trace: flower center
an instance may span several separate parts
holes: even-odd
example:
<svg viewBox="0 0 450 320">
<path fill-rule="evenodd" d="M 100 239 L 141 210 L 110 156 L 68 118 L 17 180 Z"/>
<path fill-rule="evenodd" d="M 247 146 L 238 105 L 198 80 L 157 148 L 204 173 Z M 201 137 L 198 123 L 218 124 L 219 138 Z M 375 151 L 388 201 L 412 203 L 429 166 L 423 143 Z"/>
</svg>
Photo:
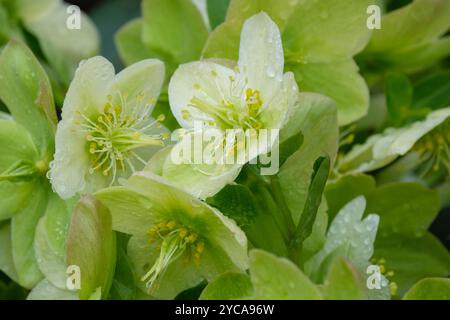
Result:
<svg viewBox="0 0 450 320">
<path fill-rule="evenodd" d="M 187 261 L 193 260 L 197 267 L 200 263 L 201 256 L 204 250 L 204 242 L 199 238 L 198 234 L 181 225 L 174 220 L 160 222 L 152 226 L 148 229 L 147 234 L 150 243 L 160 242 L 159 250 L 159 255 L 155 262 L 148 272 L 140 280 L 146 282 L 146 287 L 150 289 L 153 288 L 157 280 L 160 279 L 171 263 L 187 252 Z"/>
<path fill-rule="evenodd" d="M 164 146 L 163 140 L 168 136 L 164 134 L 151 134 L 152 129 L 159 128 L 164 120 L 164 115 L 160 115 L 155 121 L 149 115 L 149 108 L 134 108 L 132 112 L 124 112 L 122 106 L 126 105 L 126 101 L 121 97 L 122 104 L 113 105 L 111 97 L 108 97 L 108 101 L 102 113 L 100 113 L 96 119 L 91 119 L 81 114 L 82 119 L 82 126 L 86 135 L 86 145 L 90 155 L 91 166 L 89 170 L 90 175 L 99 170 L 105 176 L 112 176 L 111 185 L 114 181 L 119 170 L 125 171 L 128 166 L 134 173 L 135 169 L 132 161 L 136 159 L 145 165 L 146 161 L 139 156 L 134 149 L 150 146 Z M 142 100 L 138 98 L 138 102 Z"/>
<path fill-rule="evenodd" d="M 441 125 L 434 129 L 433 131 L 421 138 L 414 148 L 414 150 L 420 153 L 424 159 L 426 164 L 421 175 L 426 175 L 429 171 L 437 171 L 442 168 L 446 170 L 448 175 L 450 172 L 450 121 L 446 121 Z"/>
<path fill-rule="evenodd" d="M 262 124 L 258 117 L 260 113 L 263 103 L 261 98 L 260 91 L 247 87 L 247 80 L 236 80 L 234 77 L 230 77 L 231 84 L 229 98 L 222 94 L 222 100 L 218 103 L 212 99 L 204 92 L 199 84 L 194 84 L 194 89 L 198 92 L 191 100 L 189 105 L 182 111 L 182 115 L 185 120 L 199 121 L 205 124 L 212 126 L 217 125 L 224 129 L 260 129 Z M 213 121 L 198 115 L 198 111 L 209 116 Z M 222 90 L 216 80 L 215 84 L 217 91 L 222 93 Z M 216 79 L 218 76 L 213 74 L 213 78 Z"/>
</svg>

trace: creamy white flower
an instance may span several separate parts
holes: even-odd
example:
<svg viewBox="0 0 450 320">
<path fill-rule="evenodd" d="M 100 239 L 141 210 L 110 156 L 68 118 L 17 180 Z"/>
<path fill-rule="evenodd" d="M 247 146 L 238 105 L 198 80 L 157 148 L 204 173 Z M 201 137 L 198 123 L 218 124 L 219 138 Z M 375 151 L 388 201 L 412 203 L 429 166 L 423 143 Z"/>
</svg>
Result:
<svg viewBox="0 0 450 320">
<path fill-rule="evenodd" d="M 169 99 L 172 112 L 184 130 L 193 135 L 198 134 L 198 128 L 213 128 L 225 131 L 229 129 L 245 130 L 247 135 L 259 136 L 261 130 L 281 129 L 286 122 L 291 110 L 298 102 L 298 87 L 292 73 L 284 73 L 284 57 L 281 37 L 279 29 L 266 13 L 262 12 L 248 19 L 242 28 L 238 63 L 234 69 L 212 61 L 199 61 L 181 65 L 174 74 L 169 85 Z M 210 196 L 220 190 L 223 186 L 236 178 L 242 165 L 196 165 L 175 165 L 168 160 L 163 175 L 174 183 L 180 182 L 186 190 L 201 197 Z M 270 140 L 262 149 L 257 139 L 252 139 L 248 145 L 243 146 L 236 143 L 236 149 L 246 147 L 248 161 L 271 150 L 273 144 L 278 142 L 278 134 L 271 133 Z"/>
<path fill-rule="evenodd" d="M 164 65 L 158 60 L 144 60 L 129 67 L 116 75 L 112 64 L 103 57 L 95 57 L 81 63 L 69 88 L 63 107 L 62 120 L 58 125 L 56 136 L 56 152 L 48 174 L 54 189 L 62 198 L 69 198 L 78 193 L 92 192 L 115 183 L 119 177 L 127 177 L 133 172 L 141 169 L 156 150 L 155 146 L 162 146 L 165 134 L 160 122 L 164 116 L 159 116 L 156 120 L 150 117 L 164 81 Z"/>
</svg>

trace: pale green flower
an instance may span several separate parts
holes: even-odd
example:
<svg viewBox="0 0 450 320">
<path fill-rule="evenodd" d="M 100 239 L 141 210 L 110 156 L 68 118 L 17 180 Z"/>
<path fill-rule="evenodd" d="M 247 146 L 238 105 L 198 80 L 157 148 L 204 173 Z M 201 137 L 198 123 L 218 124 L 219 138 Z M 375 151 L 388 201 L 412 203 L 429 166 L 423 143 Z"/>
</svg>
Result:
<svg viewBox="0 0 450 320">
<path fill-rule="evenodd" d="M 125 233 L 133 235 L 128 244 L 128 252 L 136 274 L 140 278 L 139 286 L 156 298 L 173 298 L 181 291 L 196 286 L 204 279 L 210 281 L 226 271 L 245 271 L 248 265 L 246 236 L 233 221 L 205 203 L 169 184 L 162 178 L 150 173 L 142 172 L 134 175 L 121 186 L 104 189 L 94 194 L 111 212 L 113 229 Z"/>
<path fill-rule="evenodd" d="M 450 107 L 431 112 L 425 119 L 400 128 L 388 128 L 383 133 L 371 136 L 363 145 L 357 145 L 339 161 L 338 166 L 339 171 L 348 173 L 361 172 L 369 172 L 381 168 L 390 164 L 400 157 L 410 153 L 416 155 L 420 158 L 420 162 L 424 161 L 428 163 L 430 168 L 438 169 L 442 164 L 450 173 L 450 141 L 448 120 L 450 116 Z"/>
<path fill-rule="evenodd" d="M 287 114 L 296 99 L 298 88 L 292 73 L 283 74 L 284 62 L 283 51 L 279 29 L 266 13 L 260 13 L 247 20 L 242 31 L 238 65 L 234 70 L 222 65 L 208 61 L 200 61 L 181 65 L 175 73 L 169 85 L 169 96 L 172 111 L 180 124 L 187 129 L 192 129 L 196 120 L 207 126 L 225 129 L 278 129 L 282 128 L 287 118 Z"/>
<path fill-rule="evenodd" d="M 282 44 L 279 29 L 266 13 L 262 12 L 247 20 L 242 30 L 239 59 L 234 69 L 211 61 L 199 61 L 181 65 L 174 74 L 169 85 L 169 97 L 172 112 L 186 133 L 180 143 L 174 148 L 163 166 L 162 175 L 180 187 L 202 198 L 213 195 L 225 185 L 236 178 L 243 164 L 237 161 L 232 165 L 224 159 L 231 152 L 246 153 L 246 161 L 251 161 L 260 155 L 269 152 L 278 139 L 278 130 L 284 126 L 292 109 L 298 101 L 299 90 L 292 73 L 283 73 L 284 59 Z M 212 164 L 173 164 L 173 152 L 177 152 L 187 140 L 194 140 L 196 135 L 202 135 L 202 131 L 197 128 L 222 131 L 222 137 L 210 144 L 217 143 L 210 150 L 221 148 L 223 157 L 219 156 L 219 160 Z M 242 130 L 248 138 L 245 145 L 237 143 L 227 145 L 225 132 L 228 128 Z M 262 129 L 268 130 L 268 143 L 259 146 L 258 136 Z M 204 147 L 208 147 L 208 142 L 204 141 Z"/>
<path fill-rule="evenodd" d="M 129 67 L 115 76 L 112 64 L 103 57 L 95 57 L 81 63 L 70 86 L 63 107 L 62 120 L 58 125 L 56 136 L 56 149 L 49 176 L 55 191 L 63 198 L 69 198 L 78 193 L 88 193 L 113 184 L 121 177 L 127 177 L 133 172 L 142 168 L 155 150 L 155 146 L 163 145 L 164 130 L 159 123 L 165 118 L 162 114 L 155 120 L 150 117 L 154 105 L 159 95 L 164 79 L 164 66 L 159 60 L 144 60 Z"/>
<path fill-rule="evenodd" d="M 20 39 L 26 42 L 27 36 L 23 29 L 32 34 L 37 40 L 41 51 L 49 65 L 51 66 L 57 79 L 67 86 L 80 60 L 95 56 L 99 49 L 99 37 L 97 29 L 87 15 L 79 11 L 68 10 L 69 5 L 61 0 L 42 0 L 38 1 L 30 0 L 12 0 L 0 2 L 0 16 L 4 15 L 5 22 L 0 23 L 7 27 L 0 31 L 0 43 L 2 31 L 5 33 L 5 37 L 11 39 Z"/>
</svg>

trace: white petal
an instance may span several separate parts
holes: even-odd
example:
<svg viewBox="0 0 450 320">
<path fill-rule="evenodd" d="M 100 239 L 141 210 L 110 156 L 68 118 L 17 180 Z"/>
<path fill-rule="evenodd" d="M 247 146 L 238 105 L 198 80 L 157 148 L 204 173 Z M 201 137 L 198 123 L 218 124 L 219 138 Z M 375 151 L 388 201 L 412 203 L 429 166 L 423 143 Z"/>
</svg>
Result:
<svg viewBox="0 0 450 320">
<path fill-rule="evenodd" d="M 169 99 L 172 112 L 181 126 L 185 128 L 193 128 L 193 121 L 189 119 L 183 119 L 183 110 L 190 104 L 193 97 L 199 98 L 213 105 L 217 105 L 221 103 L 224 98 L 228 98 L 231 83 L 230 78 L 235 76 L 234 71 L 221 65 L 215 63 L 202 61 L 203 62 L 195 62 L 182 65 L 176 70 L 169 84 Z M 200 117 L 210 119 L 209 115 L 202 113 L 194 114 L 194 118 Z"/>
<path fill-rule="evenodd" d="M 63 120 L 70 118 L 80 112 L 87 116 L 94 114 L 106 103 L 107 95 L 107 90 L 113 78 L 115 73 L 113 65 L 105 58 L 98 56 L 81 62 L 77 70 L 67 93 L 64 103 L 62 116 Z"/>
<path fill-rule="evenodd" d="M 114 102 L 120 103 L 125 108 L 138 108 L 147 105 L 154 106 L 163 86 L 165 74 L 165 69 L 164 65 L 160 60 L 154 59 L 150 59 L 141 61 L 130 66 L 119 73 L 117 75 L 112 82 L 108 90 L 109 93 L 112 97 Z M 121 98 L 125 99 L 126 101 L 125 105 L 122 104 Z"/>
<path fill-rule="evenodd" d="M 266 13 L 262 12 L 248 19 L 244 24 L 241 34 L 238 65 L 240 71 L 244 77 L 248 79 L 248 86 L 255 90 L 259 90 L 263 99 L 263 103 L 271 98 L 279 86 L 283 76 L 284 60 L 284 56 L 280 32 L 277 26 Z"/>
<path fill-rule="evenodd" d="M 81 128 L 71 121 L 63 120 L 58 125 L 56 136 L 55 154 L 54 159 L 50 165 L 49 178 L 52 184 L 54 190 L 61 198 L 66 199 L 70 198 L 83 189 L 85 185 L 85 176 L 88 172 L 90 164 L 86 148 L 86 143 L 85 134 L 80 130 Z"/>
</svg>

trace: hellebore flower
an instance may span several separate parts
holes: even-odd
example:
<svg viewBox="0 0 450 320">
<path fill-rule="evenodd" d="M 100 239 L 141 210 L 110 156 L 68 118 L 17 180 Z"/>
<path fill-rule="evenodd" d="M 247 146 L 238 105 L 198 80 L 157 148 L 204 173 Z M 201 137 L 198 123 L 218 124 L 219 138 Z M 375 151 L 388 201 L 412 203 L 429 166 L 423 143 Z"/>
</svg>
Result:
<svg viewBox="0 0 450 320">
<path fill-rule="evenodd" d="M 292 73 L 283 73 L 284 58 L 280 32 L 275 23 L 264 13 L 259 13 L 246 21 L 242 30 L 239 60 L 235 69 L 210 61 L 199 61 L 181 65 L 174 74 L 169 85 L 169 99 L 172 112 L 185 132 L 180 143 L 185 144 L 188 139 L 194 140 L 198 135 L 202 135 L 203 129 L 217 132 L 213 135 L 219 138 L 209 143 L 209 149 L 213 151 L 218 149 L 223 150 L 213 163 L 204 163 L 175 164 L 169 159 L 163 167 L 163 176 L 174 183 L 183 182 L 178 186 L 203 198 L 212 195 L 237 176 L 242 165 L 272 150 L 278 139 L 278 130 L 284 126 L 292 109 L 298 101 L 299 90 Z M 245 143 L 234 142 L 230 143 L 226 133 L 229 129 L 245 134 Z M 237 154 L 241 153 L 245 154 L 245 161 L 236 161 L 231 164 L 226 158 L 230 153 Z M 183 148 L 179 143 L 168 158 L 174 159 L 173 154 Z M 203 147 L 208 148 L 208 144 L 203 140 Z M 260 143 L 263 138 L 266 142 Z"/>
<path fill-rule="evenodd" d="M 63 198 L 69 198 L 78 193 L 88 193 L 114 184 L 118 177 L 127 177 L 133 172 L 142 168 L 155 150 L 155 146 L 162 146 L 165 134 L 160 124 L 165 115 L 160 115 L 156 120 L 150 117 L 154 105 L 159 95 L 164 79 L 164 65 L 158 60 L 144 60 L 127 68 L 115 76 L 112 64 L 102 57 L 95 57 L 81 63 L 70 86 L 63 107 L 62 120 L 58 125 L 56 136 L 56 149 L 49 176 L 55 191 Z"/>
<path fill-rule="evenodd" d="M 133 235 L 128 244 L 128 254 L 135 270 L 135 274 L 140 277 L 140 287 L 156 298 L 173 298 L 181 291 L 196 286 L 204 279 L 210 281 L 223 272 L 245 270 L 247 266 L 247 241 L 245 235 L 234 222 L 215 209 L 185 192 L 167 183 L 160 177 L 148 172 L 141 172 L 134 175 L 120 186 L 104 189 L 93 195 L 111 211 L 113 229 L 125 233 Z"/>
<path fill-rule="evenodd" d="M 239 59 L 236 70 L 210 61 L 200 61 L 181 65 L 175 73 L 169 85 L 169 95 L 171 108 L 178 122 L 186 129 L 192 129 L 196 120 L 206 126 L 224 129 L 280 129 L 286 121 L 288 112 L 298 93 L 298 88 L 292 73 L 283 74 L 284 62 L 283 51 L 279 29 L 266 13 L 260 13 L 247 20 L 242 29 Z"/>
</svg>

